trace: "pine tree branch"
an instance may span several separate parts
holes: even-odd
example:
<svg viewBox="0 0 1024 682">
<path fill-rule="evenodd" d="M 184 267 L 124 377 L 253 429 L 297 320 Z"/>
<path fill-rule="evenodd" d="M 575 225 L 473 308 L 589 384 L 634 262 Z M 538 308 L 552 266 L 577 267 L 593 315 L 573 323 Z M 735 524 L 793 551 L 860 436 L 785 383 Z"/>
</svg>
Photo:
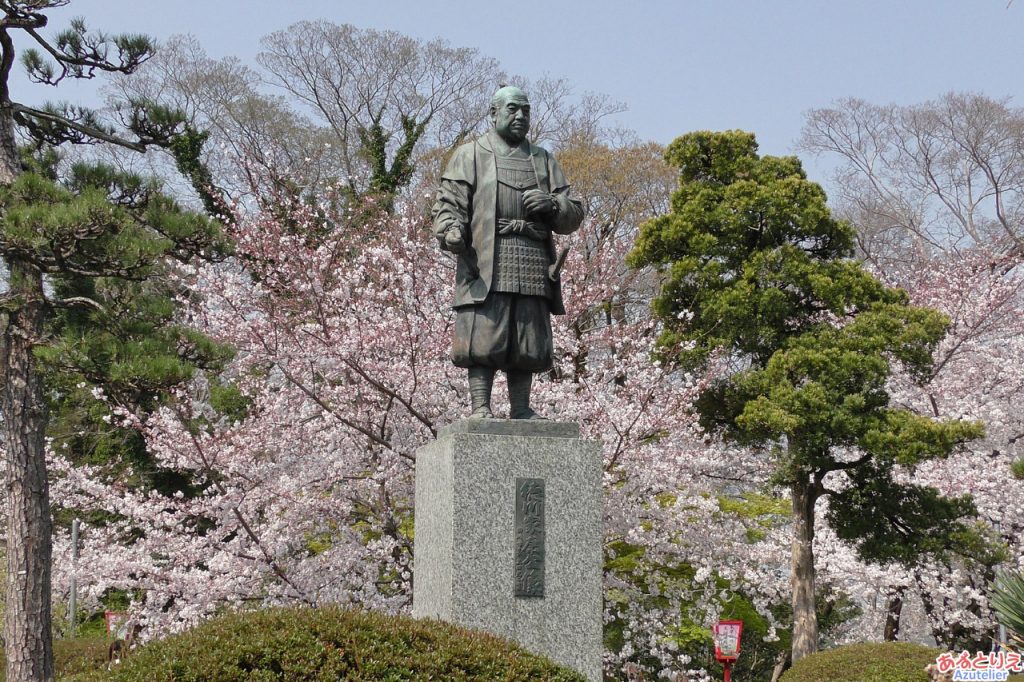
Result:
<svg viewBox="0 0 1024 682">
<path fill-rule="evenodd" d="M 12 108 L 16 114 L 32 117 L 67 127 L 95 140 L 108 142 L 125 148 L 144 153 L 147 149 L 147 145 L 154 141 L 146 140 L 132 141 L 103 131 L 91 126 L 86 126 L 54 113 L 39 110 L 16 103 L 11 103 Z"/>
<path fill-rule="evenodd" d="M 153 265 L 152 261 L 140 261 L 133 264 L 126 264 L 114 258 L 96 258 L 69 260 L 63 253 L 55 252 L 45 256 L 36 251 L 23 248 L 0 239 L 0 254 L 7 256 L 14 255 L 35 268 L 44 274 L 68 274 L 91 278 L 102 277 L 113 277 L 133 281 L 143 281 L 151 275 L 150 271 Z"/>
<path fill-rule="evenodd" d="M 91 37 L 86 35 L 84 23 L 72 22 L 72 31 L 77 33 L 64 34 L 58 37 L 58 45 L 69 35 L 75 38 L 69 44 L 78 54 L 56 47 L 43 37 L 31 26 L 19 26 L 35 40 L 57 63 L 61 70 L 60 75 L 54 78 L 53 73 L 47 69 L 42 69 L 36 72 L 30 67 L 30 77 L 40 82 L 55 86 L 69 76 L 80 79 L 92 79 L 96 70 L 112 73 L 130 73 L 152 56 L 152 48 L 147 44 L 132 44 L 132 36 L 117 36 L 111 37 L 101 34 Z M 108 45 L 112 45 L 118 49 L 117 62 L 107 58 Z"/>
<path fill-rule="evenodd" d="M 51 301 L 51 305 L 55 307 L 72 307 L 76 305 L 85 305 L 90 306 L 101 312 L 106 313 L 107 311 L 103 305 L 93 299 L 83 296 L 75 296 L 62 299 Z"/>
<path fill-rule="evenodd" d="M 104 60 L 98 60 L 85 57 L 77 57 L 68 54 L 55 48 L 32 27 L 26 25 L 25 31 L 48 53 L 59 63 L 64 67 L 63 70 L 66 75 L 67 71 L 66 64 L 92 68 L 96 68 L 110 72 L 115 72 L 122 71 L 123 67 Z"/>
<path fill-rule="evenodd" d="M 0 29 L 12 28 L 16 28 L 28 30 L 45 27 L 48 22 L 48 18 L 44 15 L 33 12 L 28 12 L 20 11 L 8 2 L 0 2 L 0 10 L 3 10 L 7 15 L 0 20 Z"/>
</svg>

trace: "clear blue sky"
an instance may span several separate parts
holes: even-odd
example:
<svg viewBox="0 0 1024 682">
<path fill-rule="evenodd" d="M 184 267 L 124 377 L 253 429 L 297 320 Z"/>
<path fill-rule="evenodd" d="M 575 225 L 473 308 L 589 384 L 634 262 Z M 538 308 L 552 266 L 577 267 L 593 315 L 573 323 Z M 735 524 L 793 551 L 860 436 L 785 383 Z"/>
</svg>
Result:
<svg viewBox="0 0 1024 682">
<path fill-rule="evenodd" d="M 456 46 L 474 47 L 499 60 L 506 71 L 533 77 L 548 74 L 569 79 L 579 90 L 605 93 L 629 107 L 616 121 L 637 131 L 641 137 L 664 143 L 689 130 L 741 128 L 757 134 L 763 153 L 792 153 L 805 111 L 851 95 L 877 103 L 919 103 L 952 90 L 973 91 L 1022 103 L 1024 0 L 920 0 L 584 0 L 507 3 L 455 0 L 434 3 L 409 0 L 75 0 L 67 7 L 51 12 L 50 35 L 74 16 L 84 16 L 89 25 L 110 32 L 143 32 L 160 39 L 178 33 L 195 34 L 211 56 L 235 56 L 252 63 L 262 36 L 303 19 L 322 19 L 369 28 L 394 30 L 424 39 L 443 37 Z M 56 97 L 43 89 L 27 93 L 24 80 L 15 83 L 14 99 L 33 103 Z"/>
</svg>

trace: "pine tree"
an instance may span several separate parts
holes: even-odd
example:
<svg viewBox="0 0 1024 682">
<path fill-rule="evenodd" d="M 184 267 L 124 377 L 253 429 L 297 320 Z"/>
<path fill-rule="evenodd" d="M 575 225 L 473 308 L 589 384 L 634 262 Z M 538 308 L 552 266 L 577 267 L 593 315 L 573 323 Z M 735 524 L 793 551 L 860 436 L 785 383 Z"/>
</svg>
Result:
<svg viewBox="0 0 1024 682">
<path fill-rule="evenodd" d="M 731 362 L 732 372 L 703 393 L 697 404 L 704 426 L 743 444 L 764 448 L 774 460 L 774 483 L 791 492 L 793 516 L 791 567 L 794 661 L 816 650 L 818 642 L 815 600 L 813 543 L 816 502 L 827 497 L 827 520 L 841 538 L 854 544 L 864 560 L 912 563 L 921 556 L 954 547 L 974 509 L 968 498 L 946 499 L 931 488 L 901 483 L 897 470 L 949 454 L 960 444 L 981 434 L 979 424 L 937 421 L 891 405 L 885 384 L 896 371 L 923 378 L 930 371 L 933 351 L 946 332 L 948 319 L 938 312 L 910 305 L 904 291 L 887 288 L 852 259 L 854 234 L 850 225 L 831 217 L 822 188 L 808 180 L 797 158 L 759 156 L 753 134 L 693 132 L 672 142 L 665 158 L 679 170 L 679 185 L 672 197 L 670 212 L 644 224 L 629 260 L 632 266 L 655 265 L 665 278 L 652 308 L 664 324 L 660 347 L 690 368 L 700 368 L 712 361 Z"/>
<path fill-rule="evenodd" d="M 121 383 L 145 382 L 187 371 L 187 362 L 176 368 L 165 353 L 172 331 L 137 339 L 125 331 L 147 314 L 155 322 L 146 283 L 161 274 L 167 257 L 184 259 L 206 255 L 221 248 L 218 230 L 209 220 L 188 214 L 140 180 L 115 174 L 109 169 L 78 170 L 63 184 L 43 173 L 27 170 L 18 148 L 15 126 L 40 145 L 111 143 L 142 152 L 156 144 L 182 154 L 189 146 L 170 146 L 182 127 L 180 117 L 157 107 L 138 106 L 124 113 L 129 127 L 123 135 L 86 108 L 67 105 L 33 108 L 12 100 L 8 82 L 16 56 L 11 32 L 22 31 L 41 48 L 25 50 L 21 59 L 33 81 L 56 86 L 66 78 L 91 78 L 98 72 L 129 73 L 151 56 L 154 47 L 145 36 L 91 33 L 80 18 L 51 40 L 38 33 L 47 23 L 47 10 L 68 4 L 68 0 L 0 0 L 0 252 L 8 273 L 8 289 L 0 298 L 0 369 L 3 387 L 0 396 L 7 475 L 7 599 L 4 627 L 8 681 L 53 680 L 50 603 L 51 519 L 45 459 L 45 438 L 49 415 L 45 370 L 104 362 L 104 354 L 119 353 L 105 369 L 119 368 Z M 102 334 L 118 338 L 120 344 L 107 345 Z M 179 337 L 182 350 L 190 347 L 187 337 Z M 188 140 L 202 139 L 192 131 Z"/>
</svg>

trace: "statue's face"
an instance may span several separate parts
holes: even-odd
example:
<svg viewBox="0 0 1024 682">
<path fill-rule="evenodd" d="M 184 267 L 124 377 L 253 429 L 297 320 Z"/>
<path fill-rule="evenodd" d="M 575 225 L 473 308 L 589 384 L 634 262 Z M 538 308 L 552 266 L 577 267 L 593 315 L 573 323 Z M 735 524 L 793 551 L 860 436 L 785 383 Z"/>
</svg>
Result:
<svg viewBox="0 0 1024 682">
<path fill-rule="evenodd" d="M 526 138 L 530 124 L 530 105 L 526 96 L 514 95 L 499 103 L 492 112 L 492 119 L 495 131 L 509 144 L 519 144 Z"/>
</svg>

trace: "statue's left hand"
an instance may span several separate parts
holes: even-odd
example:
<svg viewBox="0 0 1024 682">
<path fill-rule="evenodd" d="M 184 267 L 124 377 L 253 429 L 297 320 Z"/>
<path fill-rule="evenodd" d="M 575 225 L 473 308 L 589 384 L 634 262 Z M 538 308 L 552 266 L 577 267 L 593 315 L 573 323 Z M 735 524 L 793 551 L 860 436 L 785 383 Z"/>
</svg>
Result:
<svg viewBox="0 0 1024 682">
<path fill-rule="evenodd" d="M 546 216 L 557 210 L 557 204 L 553 195 L 537 189 L 526 190 L 523 200 L 525 208 L 529 216 Z"/>
<path fill-rule="evenodd" d="M 444 239 L 444 245 L 451 253 L 459 254 L 466 250 L 466 245 L 460 229 L 456 226 L 452 226 L 445 232 Z"/>
</svg>

